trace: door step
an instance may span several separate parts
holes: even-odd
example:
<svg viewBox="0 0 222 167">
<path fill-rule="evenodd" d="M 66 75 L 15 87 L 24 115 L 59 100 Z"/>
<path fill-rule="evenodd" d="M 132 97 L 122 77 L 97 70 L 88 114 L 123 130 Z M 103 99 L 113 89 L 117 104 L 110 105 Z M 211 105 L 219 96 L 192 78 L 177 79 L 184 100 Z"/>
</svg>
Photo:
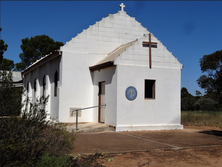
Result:
<svg viewBox="0 0 222 167">
<path fill-rule="evenodd" d="M 76 131 L 76 124 L 74 123 L 62 123 L 62 125 L 64 125 L 66 127 L 67 131 L 72 132 L 70 131 L 78 132 L 95 132 L 110 131 L 115 131 L 115 126 L 105 124 L 101 123 L 87 122 L 83 122 L 85 123 L 78 123 L 78 130 Z"/>
</svg>

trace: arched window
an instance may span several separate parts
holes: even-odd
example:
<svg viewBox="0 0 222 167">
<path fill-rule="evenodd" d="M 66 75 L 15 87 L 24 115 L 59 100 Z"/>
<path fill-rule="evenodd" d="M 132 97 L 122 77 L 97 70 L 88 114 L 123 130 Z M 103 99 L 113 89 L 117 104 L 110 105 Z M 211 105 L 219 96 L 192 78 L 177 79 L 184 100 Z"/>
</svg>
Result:
<svg viewBox="0 0 222 167">
<path fill-rule="evenodd" d="M 29 82 L 27 82 L 26 89 L 28 95 L 29 92 Z"/>
<path fill-rule="evenodd" d="M 57 93 L 58 83 L 58 72 L 56 71 L 54 75 L 54 97 L 57 97 Z"/>
<path fill-rule="evenodd" d="M 34 81 L 34 99 L 36 96 L 37 85 L 36 81 L 37 82 L 36 78 Z"/>
<path fill-rule="evenodd" d="M 46 78 L 44 74 L 43 79 L 43 83 L 42 81 L 43 89 L 42 95 L 45 96 L 46 84 Z"/>
</svg>

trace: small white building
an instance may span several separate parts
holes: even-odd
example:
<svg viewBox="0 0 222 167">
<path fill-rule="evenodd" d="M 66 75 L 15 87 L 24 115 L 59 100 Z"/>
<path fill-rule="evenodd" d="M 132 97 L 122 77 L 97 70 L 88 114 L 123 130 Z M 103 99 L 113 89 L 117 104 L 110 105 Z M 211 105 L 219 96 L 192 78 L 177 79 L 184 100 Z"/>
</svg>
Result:
<svg viewBox="0 0 222 167">
<path fill-rule="evenodd" d="M 86 108 L 106 104 L 104 106 L 81 110 L 78 118 L 79 122 L 102 122 L 109 125 L 115 126 L 116 131 L 179 129 L 183 129 L 181 122 L 180 97 L 182 64 L 173 56 L 159 40 L 138 22 L 124 11 L 125 6 L 121 4 L 121 9 L 117 14 L 112 14 L 91 26 L 73 38 L 58 50 L 46 56 L 34 63 L 22 72 L 24 85 L 27 91 L 28 96 L 34 99 L 43 95 L 49 95 L 49 101 L 47 107 L 49 114 L 61 122 L 76 122 L 76 115 L 72 111 L 79 108 Z"/>
</svg>

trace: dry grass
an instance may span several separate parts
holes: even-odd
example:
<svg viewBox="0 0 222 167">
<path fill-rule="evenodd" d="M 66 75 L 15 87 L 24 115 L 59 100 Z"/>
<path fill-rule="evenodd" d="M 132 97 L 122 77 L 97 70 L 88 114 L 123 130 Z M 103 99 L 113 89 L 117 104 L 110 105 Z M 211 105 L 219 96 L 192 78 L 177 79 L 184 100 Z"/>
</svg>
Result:
<svg viewBox="0 0 222 167">
<path fill-rule="evenodd" d="M 213 111 L 211 112 L 193 111 L 182 111 L 182 115 L 181 120 L 182 124 L 188 126 L 205 126 L 218 127 L 222 129 L 222 112 L 217 112 Z"/>
</svg>

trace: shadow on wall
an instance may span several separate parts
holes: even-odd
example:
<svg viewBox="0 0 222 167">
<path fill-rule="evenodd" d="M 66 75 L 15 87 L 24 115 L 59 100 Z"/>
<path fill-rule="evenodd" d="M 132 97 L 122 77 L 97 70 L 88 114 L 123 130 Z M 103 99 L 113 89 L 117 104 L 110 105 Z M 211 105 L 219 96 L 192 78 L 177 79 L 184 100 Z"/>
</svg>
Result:
<svg viewBox="0 0 222 167">
<path fill-rule="evenodd" d="M 98 85 L 98 82 L 94 82 L 95 76 L 96 74 L 94 73 L 100 73 L 98 74 L 97 75 L 97 80 L 100 81 L 105 81 L 106 85 L 109 84 L 113 83 L 112 82 L 113 77 L 116 72 L 116 67 L 110 67 L 112 68 L 102 69 L 99 71 L 90 72 L 92 84 L 94 85 Z"/>
</svg>

